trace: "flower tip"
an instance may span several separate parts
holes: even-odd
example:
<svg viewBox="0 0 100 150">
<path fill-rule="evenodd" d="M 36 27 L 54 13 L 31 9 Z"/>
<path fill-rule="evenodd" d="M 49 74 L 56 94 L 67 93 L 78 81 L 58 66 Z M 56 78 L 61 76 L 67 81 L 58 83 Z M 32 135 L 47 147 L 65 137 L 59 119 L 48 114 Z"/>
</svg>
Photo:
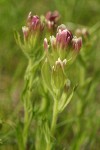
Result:
<svg viewBox="0 0 100 150">
<path fill-rule="evenodd" d="M 29 32 L 29 28 L 25 26 L 22 27 L 22 32 L 23 32 L 25 39 L 27 37 Z"/>
<path fill-rule="evenodd" d="M 47 38 L 45 38 L 44 41 L 44 48 L 47 52 L 49 46 L 48 43 Z"/>
<path fill-rule="evenodd" d="M 74 49 L 77 51 L 79 51 L 81 49 L 82 45 L 82 37 L 76 38 L 78 37 L 74 37 L 72 40 L 72 44 Z"/>
</svg>

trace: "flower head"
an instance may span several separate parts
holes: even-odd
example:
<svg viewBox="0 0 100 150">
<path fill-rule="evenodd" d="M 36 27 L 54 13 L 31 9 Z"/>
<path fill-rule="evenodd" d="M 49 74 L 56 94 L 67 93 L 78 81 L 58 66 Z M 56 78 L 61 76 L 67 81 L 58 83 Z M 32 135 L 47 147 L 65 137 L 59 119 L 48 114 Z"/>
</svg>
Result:
<svg viewBox="0 0 100 150">
<path fill-rule="evenodd" d="M 55 11 L 53 12 L 50 11 L 46 13 L 46 19 L 49 21 L 53 22 L 57 22 L 60 16 L 58 11 Z"/>
<path fill-rule="evenodd" d="M 42 43 L 41 42 L 43 39 L 43 34 L 41 33 L 44 33 L 39 31 L 43 31 L 44 27 L 44 23 L 42 17 L 40 17 L 36 15 L 32 15 L 31 11 L 28 15 L 26 23 L 26 25 L 22 27 L 23 37 L 23 42 L 21 39 L 18 33 L 16 40 L 17 38 L 16 42 L 17 41 L 21 48 L 24 52 L 28 59 L 31 57 L 35 56 L 35 54 L 37 50 L 38 49 L 38 54 L 40 54 L 40 57 L 44 54 L 40 52 L 42 51 L 39 51 L 40 47 L 42 46 L 38 43 Z M 39 48 L 35 48 L 38 46 Z M 45 45 L 46 47 L 46 44 Z"/>
<path fill-rule="evenodd" d="M 61 48 L 67 48 L 69 43 L 71 42 L 72 38 L 72 33 L 68 30 L 67 29 L 61 30 L 59 28 L 59 30 L 56 36 L 56 40 L 58 45 L 60 45 Z"/>
<path fill-rule="evenodd" d="M 47 12 L 45 17 L 46 19 L 46 23 L 49 29 L 51 29 L 55 27 L 58 20 L 59 20 L 60 16 L 58 11 L 53 11 L 55 12 L 48 11 L 50 12 Z"/>
<path fill-rule="evenodd" d="M 44 48 L 47 52 L 49 47 L 48 43 L 47 38 L 45 38 L 44 41 Z"/>
<path fill-rule="evenodd" d="M 34 31 L 38 30 L 42 30 L 44 26 L 43 25 L 39 16 L 35 15 L 33 16 L 31 12 L 30 12 L 27 19 L 27 25 L 29 28 L 29 29 Z"/>
<path fill-rule="evenodd" d="M 57 59 L 52 67 L 52 79 L 54 86 L 58 89 L 63 87 L 65 82 L 66 77 L 64 71 L 65 65 L 66 67 L 67 60 L 66 59 L 62 60 L 59 58 L 58 57 L 58 61 Z"/>
<path fill-rule="evenodd" d="M 49 43 L 47 40 L 45 37 L 44 42 L 44 48 L 46 51 L 46 56 L 50 64 L 50 66 L 53 66 L 55 61 L 59 58 L 61 58 L 61 60 L 67 59 L 69 63 L 70 60 L 72 62 L 67 64 L 71 64 L 74 61 L 82 46 L 82 38 L 80 37 L 78 38 L 72 35 L 71 31 L 68 30 L 65 25 L 60 25 L 57 30 L 57 32 L 56 37 L 52 35 L 51 37 L 50 35 L 50 37 Z M 48 43 L 50 44 L 48 46 Z M 58 61 L 57 62 L 58 64 Z"/>
</svg>

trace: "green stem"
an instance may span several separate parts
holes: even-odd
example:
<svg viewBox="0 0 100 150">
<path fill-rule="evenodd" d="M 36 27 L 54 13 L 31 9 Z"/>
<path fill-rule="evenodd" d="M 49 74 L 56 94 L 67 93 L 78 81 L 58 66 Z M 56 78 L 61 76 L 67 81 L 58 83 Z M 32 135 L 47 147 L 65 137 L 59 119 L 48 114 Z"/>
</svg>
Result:
<svg viewBox="0 0 100 150">
<path fill-rule="evenodd" d="M 36 150 L 40 150 L 41 144 L 41 139 L 42 141 L 41 134 L 40 127 L 37 122 L 37 126 L 36 124 L 37 127 L 36 132 L 35 144 L 35 148 Z M 41 147 L 41 149 L 42 149 L 42 148 Z"/>
<path fill-rule="evenodd" d="M 54 99 L 53 110 L 52 120 L 51 125 L 51 135 L 54 136 L 55 132 L 56 125 L 57 121 L 58 113 L 58 92 L 57 90 L 56 95 L 54 95 Z M 46 150 L 51 150 L 52 148 L 52 143 L 50 139 L 50 142 L 47 143 Z M 51 140 L 51 137 L 50 138 Z"/>
<path fill-rule="evenodd" d="M 24 123 L 23 136 L 23 140 L 24 150 L 26 149 L 28 136 L 29 132 L 29 128 L 31 123 L 32 117 L 32 105 L 31 101 L 32 89 L 33 76 L 33 72 L 31 71 L 32 65 L 32 60 L 29 60 L 29 63 L 26 74 L 27 76 L 26 81 L 26 83 L 28 79 L 28 83 L 27 88 L 25 92 L 24 99 L 24 114 L 25 112 L 24 119 Z"/>
<path fill-rule="evenodd" d="M 57 120 L 58 112 L 58 100 L 56 99 L 54 99 L 53 113 L 53 115 L 51 127 L 51 133 L 54 134 Z"/>
<path fill-rule="evenodd" d="M 46 150 L 51 150 L 51 143 L 50 142 L 48 143 L 47 144 Z"/>
</svg>

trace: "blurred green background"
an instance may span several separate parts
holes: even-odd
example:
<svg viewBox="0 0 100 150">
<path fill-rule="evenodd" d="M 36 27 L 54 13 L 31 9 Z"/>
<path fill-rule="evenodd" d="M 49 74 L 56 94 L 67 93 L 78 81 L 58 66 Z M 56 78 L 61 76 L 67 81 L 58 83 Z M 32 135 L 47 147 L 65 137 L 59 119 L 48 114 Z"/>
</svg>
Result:
<svg viewBox="0 0 100 150">
<path fill-rule="evenodd" d="M 96 26 L 99 28 L 94 32 L 94 36 L 98 37 L 95 45 L 93 49 L 95 56 L 95 58 L 91 59 L 90 58 L 90 62 L 93 66 L 94 71 L 100 69 L 100 0 L 44 0 L 28 0 L 30 1 L 24 0 L 0 0 L 0 150 L 14 149 L 15 150 L 17 149 L 17 147 L 9 146 L 10 144 L 13 145 L 16 143 L 16 140 L 13 133 L 15 132 L 13 127 L 16 119 L 19 114 L 19 111 L 22 106 L 21 102 L 19 101 L 23 85 L 23 77 L 25 72 L 26 64 L 27 66 L 27 61 L 22 52 L 16 43 L 14 37 L 14 32 L 17 31 L 21 32 L 21 28 L 25 23 L 27 15 L 31 10 L 35 14 L 39 15 L 44 14 L 48 11 L 51 10 L 51 11 L 58 10 L 61 15 L 61 22 L 67 24 L 65 23 L 71 22 L 79 25 L 83 25 L 89 28 Z M 98 85 L 94 92 L 96 96 L 92 103 L 91 107 L 89 107 L 90 104 L 87 105 L 86 109 L 93 109 L 95 113 L 94 113 L 93 117 L 91 112 L 89 118 L 94 117 L 91 124 L 91 120 L 88 125 L 91 133 L 93 129 L 96 131 L 92 137 L 89 147 L 84 147 L 85 143 L 81 149 L 82 150 L 100 150 L 100 93 L 99 95 L 100 89 L 100 85 L 98 80 Z M 77 148 L 74 150 L 78 150 Z M 70 112 L 71 114 L 71 109 Z"/>
</svg>

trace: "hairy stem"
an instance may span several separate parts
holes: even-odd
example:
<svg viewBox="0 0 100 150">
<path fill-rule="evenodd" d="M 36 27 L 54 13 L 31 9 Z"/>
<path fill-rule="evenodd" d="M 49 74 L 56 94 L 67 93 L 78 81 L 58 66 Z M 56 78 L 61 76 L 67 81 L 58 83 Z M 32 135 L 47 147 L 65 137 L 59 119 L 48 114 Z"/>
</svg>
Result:
<svg viewBox="0 0 100 150">
<path fill-rule="evenodd" d="M 54 134 L 57 120 L 58 112 L 58 100 L 56 99 L 54 99 L 53 113 L 53 114 L 51 128 L 51 133 Z"/>
<path fill-rule="evenodd" d="M 23 92 L 25 92 L 23 100 L 24 102 L 24 123 L 23 136 L 23 140 L 24 150 L 26 149 L 27 145 L 27 141 L 29 132 L 29 128 L 31 123 L 32 117 L 32 105 L 31 100 L 32 90 L 33 76 L 33 72 L 31 71 L 32 65 L 32 60 L 29 60 L 29 64 L 27 69 L 25 83 L 26 81 L 27 86 L 26 89 L 27 90 Z"/>
</svg>

